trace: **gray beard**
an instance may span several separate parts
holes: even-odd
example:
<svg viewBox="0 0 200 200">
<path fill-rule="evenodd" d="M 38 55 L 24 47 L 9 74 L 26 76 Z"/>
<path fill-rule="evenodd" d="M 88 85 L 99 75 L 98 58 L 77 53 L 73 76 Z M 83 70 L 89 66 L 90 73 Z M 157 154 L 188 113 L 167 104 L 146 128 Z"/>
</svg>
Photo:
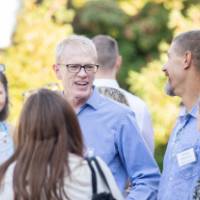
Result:
<svg viewBox="0 0 200 200">
<path fill-rule="evenodd" d="M 169 83 L 168 81 L 165 86 L 165 91 L 167 95 L 172 96 L 176 96 L 176 94 L 175 94 L 173 89 Z"/>
</svg>

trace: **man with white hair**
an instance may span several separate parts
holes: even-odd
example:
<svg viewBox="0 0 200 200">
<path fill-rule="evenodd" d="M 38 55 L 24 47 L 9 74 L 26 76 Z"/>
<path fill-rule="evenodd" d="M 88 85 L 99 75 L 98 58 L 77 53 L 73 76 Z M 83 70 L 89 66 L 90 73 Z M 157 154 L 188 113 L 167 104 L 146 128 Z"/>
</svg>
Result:
<svg viewBox="0 0 200 200">
<path fill-rule="evenodd" d="M 96 49 L 92 41 L 86 37 L 77 35 L 72 35 L 58 44 L 56 54 L 56 63 L 54 66 L 54 70 L 57 76 L 62 82 L 64 89 L 64 95 L 69 102 L 70 102 L 77 114 L 83 134 L 84 141 L 88 151 L 92 152 L 96 155 L 100 156 L 107 164 L 110 168 L 121 191 L 124 192 L 125 186 L 128 179 L 130 179 L 131 185 L 131 190 L 126 199 L 156 199 L 160 174 L 157 166 L 153 158 L 147 149 L 142 138 L 140 136 L 133 112 L 127 107 L 117 103 L 99 94 L 95 87 L 93 85 L 93 80 L 98 69 L 97 60 L 97 54 Z"/>
</svg>

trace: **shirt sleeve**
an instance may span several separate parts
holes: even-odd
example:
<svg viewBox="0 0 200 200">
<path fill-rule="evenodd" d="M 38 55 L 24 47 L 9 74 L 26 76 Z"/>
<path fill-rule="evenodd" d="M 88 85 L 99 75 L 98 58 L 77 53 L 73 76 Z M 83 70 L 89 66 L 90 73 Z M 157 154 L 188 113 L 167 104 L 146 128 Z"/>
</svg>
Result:
<svg viewBox="0 0 200 200">
<path fill-rule="evenodd" d="M 151 118 L 150 114 L 146 106 L 145 106 L 143 110 L 143 116 L 141 124 L 142 123 L 141 131 L 142 135 L 144 138 L 146 142 L 148 147 L 152 153 L 153 155 L 154 153 L 154 134 Z"/>
<path fill-rule="evenodd" d="M 97 159 L 99 163 L 99 165 L 100 165 L 103 172 L 110 187 L 113 197 L 118 200 L 122 200 L 124 199 L 118 187 L 112 174 L 110 170 L 103 160 L 98 157 L 97 158 Z M 99 179 L 101 179 L 98 173 L 97 172 Z M 100 182 L 104 184 L 102 181 Z"/>
<path fill-rule="evenodd" d="M 116 146 L 117 146 L 121 161 L 129 177 L 131 184 L 131 188 L 129 193 L 127 197 L 127 200 L 149 199 L 153 200 L 157 198 L 157 193 L 160 176 L 160 173 L 157 165 L 152 155 L 147 148 L 139 132 L 133 113 L 129 112 L 122 118 L 119 127 L 119 129 L 116 134 Z"/>
</svg>

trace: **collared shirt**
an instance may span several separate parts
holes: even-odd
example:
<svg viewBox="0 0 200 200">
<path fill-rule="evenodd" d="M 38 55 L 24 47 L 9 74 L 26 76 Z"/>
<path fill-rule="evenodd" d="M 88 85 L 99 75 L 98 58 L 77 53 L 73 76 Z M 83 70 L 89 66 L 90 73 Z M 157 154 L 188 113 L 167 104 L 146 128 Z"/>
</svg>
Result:
<svg viewBox="0 0 200 200">
<path fill-rule="evenodd" d="M 192 199 L 192 196 L 195 185 L 199 176 L 200 170 L 200 133 L 197 129 L 197 104 L 192 108 L 191 112 L 187 113 L 185 109 L 181 107 L 181 112 L 178 119 L 175 127 L 170 138 L 164 159 L 164 166 L 161 181 L 160 183 L 158 199 L 161 200 L 187 200 Z"/>
<path fill-rule="evenodd" d="M 140 200 L 145 199 L 156 199 L 159 180 L 160 175 L 159 170 L 151 154 L 147 149 L 145 144 L 139 133 L 133 112 L 128 107 L 111 100 L 99 94 L 95 87 L 92 94 L 86 103 L 77 113 L 80 124 L 83 134 L 85 144 L 88 150 L 101 157 L 109 166 L 121 191 L 124 192 L 125 186 L 128 178 L 129 178 L 133 186 L 127 198 L 128 199 Z"/>
<path fill-rule="evenodd" d="M 95 79 L 94 84 L 95 85 L 98 87 L 109 87 L 119 89 L 125 96 L 127 100 L 130 107 L 135 114 L 135 117 L 139 127 L 141 133 L 148 147 L 151 151 L 153 154 L 154 150 L 154 137 L 153 128 L 150 115 L 147 107 L 144 101 L 142 100 L 138 97 L 134 95 L 119 87 L 119 85 L 116 80 L 112 79 Z"/>
</svg>

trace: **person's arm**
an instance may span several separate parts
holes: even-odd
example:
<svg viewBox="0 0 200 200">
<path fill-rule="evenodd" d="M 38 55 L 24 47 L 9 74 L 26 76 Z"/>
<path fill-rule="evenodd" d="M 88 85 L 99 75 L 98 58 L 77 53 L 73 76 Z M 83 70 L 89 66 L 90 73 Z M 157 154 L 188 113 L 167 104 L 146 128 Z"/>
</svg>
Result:
<svg viewBox="0 0 200 200">
<path fill-rule="evenodd" d="M 120 158 L 129 177 L 131 183 L 131 187 L 130 192 L 127 197 L 127 200 L 142 200 L 148 199 L 155 200 L 157 197 L 157 193 L 160 176 L 160 173 L 157 165 L 153 157 L 149 151 L 144 143 L 143 139 L 142 139 L 134 117 L 134 114 L 130 112 L 125 116 L 121 119 L 121 123 L 116 137 L 116 141 L 120 157 Z"/>
</svg>

